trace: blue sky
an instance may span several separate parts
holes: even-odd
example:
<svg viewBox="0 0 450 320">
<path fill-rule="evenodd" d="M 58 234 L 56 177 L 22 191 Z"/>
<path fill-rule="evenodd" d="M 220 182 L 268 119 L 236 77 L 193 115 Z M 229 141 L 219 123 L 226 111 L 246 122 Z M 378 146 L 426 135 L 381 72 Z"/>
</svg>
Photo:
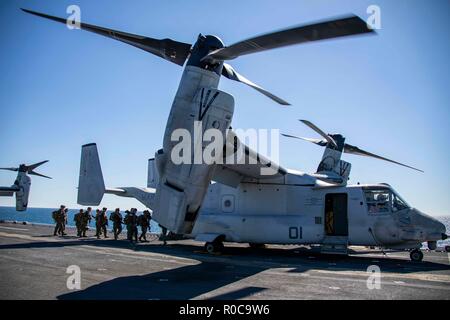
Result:
<svg viewBox="0 0 450 320">
<path fill-rule="evenodd" d="M 51 160 L 38 170 L 55 178 L 50 180 L 33 177 L 30 204 L 36 207 L 54 207 L 63 203 L 75 208 L 81 144 L 97 142 L 106 183 L 110 186 L 146 186 L 147 159 L 161 146 L 164 127 L 182 72 L 181 68 L 138 49 L 97 35 L 77 30 L 70 31 L 62 25 L 25 14 L 18 9 L 23 7 L 64 17 L 68 5 L 75 4 L 81 6 L 81 21 L 156 38 L 168 38 L 193 43 L 199 33 L 218 35 L 227 45 L 263 33 L 303 23 L 351 13 L 367 18 L 366 8 L 373 3 L 381 7 L 382 28 L 375 37 L 358 37 L 289 47 L 242 57 L 230 62 L 240 73 L 291 103 L 291 107 L 283 108 L 246 86 L 222 78 L 220 88 L 232 94 L 236 101 L 233 128 L 277 128 L 284 132 L 314 137 L 314 133 L 295 119 L 309 119 L 328 132 L 338 132 L 347 137 L 347 142 L 365 149 L 423 169 L 424 174 L 377 160 L 348 155 L 343 158 L 353 164 L 351 182 L 373 183 L 388 182 L 412 205 L 431 215 L 450 215 L 449 142 L 450 63 L 450 2 L 446 0 L 346 1 L 299 0 L 291 1 L 188 1 L 4 1 L 0 2 L 0 32 L 2 43 L 0 54 L 0 166 Z M 280 138 L 280 161 L 283 166 L 307 172 L 314 172 L 324 150 L 309 143 Z M 106 195 L 102 204 L 109 207 L 141 207 L 137 201 Z M 14 172 L 0 172 L 0 185 L 10 185 L 15 177 Z M 0 197 L 0 205 L 13 205 L 13 199 Z"/>
</svg>

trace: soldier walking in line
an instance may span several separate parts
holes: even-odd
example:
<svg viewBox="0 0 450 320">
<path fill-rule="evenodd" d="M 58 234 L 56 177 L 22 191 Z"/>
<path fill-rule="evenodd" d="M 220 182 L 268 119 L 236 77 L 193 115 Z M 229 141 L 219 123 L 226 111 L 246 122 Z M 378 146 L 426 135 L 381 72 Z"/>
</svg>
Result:
<svg viewBox="0 0 450 320">
<path fill-rule="evenodd" d="M 62 222 L 64 218 L 64 212 L 65 206 L 61 204 L 60 209 L 59 209 L 52 212 L 52 217 L 55 223 L 54 234 L 54 236 L 61 235 L 62 233 Z"/>
<path fill-rule="evenodd" d="M 132 242 L 133 242 L 133 240 L 137 242 L 138 241 L 137 230 L 137 217 L 136 215 L 137 209 L 133 208 L 129 211 L 126 211 L 126 215 L 124 219 L 124 223 L 126 224 L 127 228 L 127 239 Z"/>
<path fill-rule="evenodd" d="M 142 215 L 139 216 L 137 222 L 138 224 L 141 228 L 141 234 L 139 237 L 139 241 L 140 241 L 143 242 L 148 242 L 146 238 L 146 234 L 150 226 L 151 216 L 150 212 L 147 210 L 145 210 Z M 144 240 L 142 241 L 142 237 Z"/>
<path fill-rule="evenodd" d="M 96 235 L 97 239 L 100 239 L 101 230 L 102 222 L 102 214 L 100 209 L 96 209 L 95 222 L 96 231 Z"/>
<path fill-rule="evenodd" d="M 83 229 L 82 228 L 83 224 L 83 220 L 84 210 L 82 209 L 80 209 L 79 212 L 74 215 L 74 221 L 76 226 L 77 232 L 77 236 L 80 237 L 82 236 Z"/>
<path fill-rule="evenodd" d="M 119 236 L 119 235 L 122 231 L 122 227 L 123 219 L 119 208 L 116 208 L 114 212 L 111 214 L 109 219 L 112 221 L 113 221 L 113 227 L 114 239 L 117 240 Z"/>
<path fill-rule="evenodd" d="M 105 207 L 104 206 L 101 212 L 101 217 L 102 215 L 101 222 L 101 231 L 103 232 L 104 238 L 108 238 L 107 233 L 108 220 L 107 213 L 107 208 Z"/>
<path fill-rule="evenodd" d="M 90 207 L 88 207 L 86 211 L 83 213 L 82 218 L 82 223 L 81 227 L 82 231 L 82 237 L 86 237 L 86 232 L 90 223 L 92 218 L 91 214 L 92 208 Z"/>
<path fill-rule="evenodd" d="M 66 209 L 62 210 L 61 221 L 61 236 L 65 236 L 66 235 L 65 231 L 66 225 L 68 222 L 68 208 L 64 208 Z"/>
<path fill-rule="evenodd" d="M 52 212 L 52 218 L 55 224 L 54 233 L 53 235 L 56 236 L 57 234 L 58 229 L 58 225 L 57 218 L 58 210 L 56 210 Z"/>
</svg>

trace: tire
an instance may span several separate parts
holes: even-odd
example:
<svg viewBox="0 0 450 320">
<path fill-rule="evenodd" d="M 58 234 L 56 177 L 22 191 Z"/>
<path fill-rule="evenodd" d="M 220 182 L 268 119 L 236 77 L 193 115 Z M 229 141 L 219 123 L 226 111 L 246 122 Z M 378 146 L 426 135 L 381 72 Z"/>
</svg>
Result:
<svg viewBox="0 0 450 320">
<path fill-rule="evenodd" d="M 207 242 L 204 247 L 206 252 L 210 254 L 213 254 L 222 252 L 224 248 L 224 246 L 222 242 Z"/>
<path fill-rule="evenodd" d="M 217 250 L 216 245 L 212 242 L 207 242 L 205 245 L 205 250 L 207 253 L 212 254 L 216 252 Z"/>
<path fill-rule="evenodd" d="M 445 250 L 446 252 L 450 252 L 450 245 L 446 246 L 445 245 Z"/>
<path fill-rule="evenodd" d="M 423 259 L 423 255 L 422 251 L 418 249 L 415 249 L 410 252 L 410 257 L 411 261 L 417 262 L 421 262 Z"/>
</svg>

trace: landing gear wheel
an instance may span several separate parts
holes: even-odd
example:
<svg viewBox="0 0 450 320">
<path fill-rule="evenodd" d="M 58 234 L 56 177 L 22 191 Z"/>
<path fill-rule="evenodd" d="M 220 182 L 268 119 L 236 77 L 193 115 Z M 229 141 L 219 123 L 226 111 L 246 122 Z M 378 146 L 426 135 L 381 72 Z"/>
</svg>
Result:
<svg viewBox="0 0 450 320">
<path fill-rule="evenodd" d="M 219 253 L 223 251 L 224 246 L 222 242 L 207 242 L 205 245 L 205 250 L 210 254 Z"/>
<path fill-rule="evenodd" d="M 415 262 L 421 262 L 423 259 L 423 254 L 421 250 L 419 249 L 415 249 L 410 252 L 410 259 Z"/>
</svg>

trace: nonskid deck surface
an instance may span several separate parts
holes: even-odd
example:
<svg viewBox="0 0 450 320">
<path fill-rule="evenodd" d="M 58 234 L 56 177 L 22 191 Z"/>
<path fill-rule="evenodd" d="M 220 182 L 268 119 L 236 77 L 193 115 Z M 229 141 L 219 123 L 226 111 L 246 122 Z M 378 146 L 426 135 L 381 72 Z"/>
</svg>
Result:
<svg viewBox="0 0 450 320">
<path fill-rule="evenodd" d="M 389 253 L 385 256 L 372 252 L 344 257 L 319 255 L 305 248 L 289 246 L 269 246 L 264 249 L 252 249 L 244 244 L 226 244 L 225 252 L 220 255 L 210 255 L 204 252 L 202 244 L 191 240 L 171 241 L 165 247 L 155 235 L 150 235 L 150 242 L 133 245 L 124 240 L 116 241 L 110 238 L 98 240 L 93 236 L 93 231 L 89 231 L 89 237 L 81 240 L 76 237 L 74 229 L 68 229 L 68 237 L 52 237 L 53 229 L 48 226 L 0 223 L 0 299 L 307 299 L 450 299 L 450 255 L 443 252 L 426 252 L 423 263 L 410 262 L 408 253 Z M 81 271 L 81 290 L 71 290 L 67 288 L 67 268 L 73 265 L 79 266 Z M 368 289 L 367 280 L 370 275 L 367 271 L 368 266 L 378 266 L 381 271 L 381 289 Z"/>
</svg>

